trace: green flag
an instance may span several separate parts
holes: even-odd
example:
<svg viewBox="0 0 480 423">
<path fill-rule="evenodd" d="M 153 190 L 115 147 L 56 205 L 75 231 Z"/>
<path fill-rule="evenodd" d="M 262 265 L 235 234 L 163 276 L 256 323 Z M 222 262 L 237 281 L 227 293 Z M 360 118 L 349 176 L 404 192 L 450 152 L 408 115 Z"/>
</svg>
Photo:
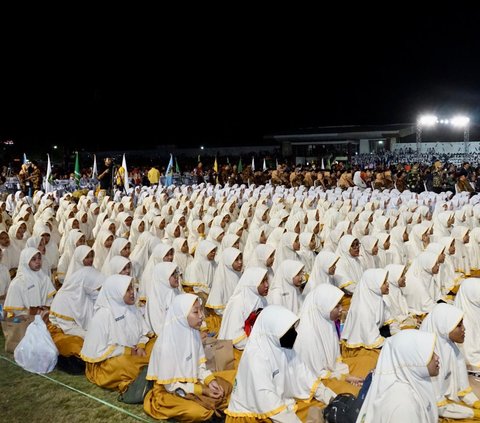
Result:
<svg viewBox="0 0 480 423">
<path fill-rule="evenodd" d="M 239 162 L 237 168 L 237 172 L 239 173 L 243 171 L 243 167 L 241 158 L 240 156 Z"/>
<path fill-rule="evenodd" d="M 178 163 L 177 159 L 175 157 L 176 173 L 181 173 Z"/>
<path fill-rule="evenodd" d="M 80 181 L 80 177 L 81 177 L 79 161 L 78 150 L 76 153 L 75 165 L 74 176 L 75 182 L 78 188 Z"/>
</svg>

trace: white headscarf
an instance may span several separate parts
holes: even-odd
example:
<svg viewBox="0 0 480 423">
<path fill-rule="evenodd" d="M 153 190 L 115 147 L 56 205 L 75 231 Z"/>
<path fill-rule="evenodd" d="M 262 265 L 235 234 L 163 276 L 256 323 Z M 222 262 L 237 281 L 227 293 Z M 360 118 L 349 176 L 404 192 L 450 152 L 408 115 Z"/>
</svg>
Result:
<svg viewBox="0 0 480 423">
<path fill-rule="evenodd" d="M 464 313 L 465 339 L 464 343 L 462 347 L 467 365 L 474 370 L 480 370 L 480 345 L 478 341 L 480 336 L 480 278 L 468 278 L 463 281 L 457 294 L 454 302 L 455 306 L 462 310 Z"/>
<path fill-rule="evenodd" d="M 156 381 L 156 383 L 167 385 L 175 382 L 192 383 L 197 383 L 200 377 L 199 370 L 199 366 L 206 361 L 204 350 L 200 337 L 200 332 L 196 329 L 190 327 L 188 323 L 187 318 L 195 302 L 200 300 L 196 295 L 190 294 L 181 294 L 174 298 L 167 312 L 164 325 L 161 334 L 156 342 L 152 352 L 147 374 L 147 379 Z"/>
<path fill-rule="evenodd" d="M 323 284 L 329 284 L 334 285 L 333 275 L 329 275 L 329 269 L 339 260 L 339 256 L 333 252 L 327 251 L 321 251 L 317 256 L 309 279 L 304 289 L 303 293 L 304 297 L 314 290 L 318 285 Z"/>
<path fill-rule="evenodd" d="M 399 323 L 401 323 L 410 316 L 407 302 L 398 283 L 405 269 L 405 265 L 393 264 L 385 266 L 385 270 L 388 272 L 389 294 L 383 297 L 392 318 Z"/>
<path fill-rule="evenodd" d="M 303 298 L 299 288 L 293 284 L 293 278 L 304 268 L 304 264 L 302 262 L 295 260 L 285 260 L 276 268 L 274 279 L 268 295 L 268 300 L 269 304 L 281 305 L 298 315 L 302 306 Z"/>
<path fill-rule="evenodd" d="M 363 272 L 362 266 L 358 257 L 352 257 L 349 251 L 352 244 L 356 238 L 354 236 L 346 234 L 340 239 L 336 253 L 340 258 L 337 264 L 335 281 L 339 288 L 348 288 L 349 292 L 354 292 L 356 285 L 361 279 Z"/>
<path fill-rule="evenodd" d="M 449 333 L 457 327 L 464 315 L 462 310 L 449 304 L 441 303 L 436 305 L 426 318 L 423 321 L 420 327 L 420 331 L 429 332 L 433 333 L 437 335 L 437 341 L 435 350 L 439 356 L 440 363 L 440 370 L 439 375 L 432 378 L 437 396 L 437 405 L 446 405 L 446 399 L 457 402 L 468 393 L 472 391 L 469 381 L 465 361 L 463 355 L 457 346 L 449 337 Z"/>
<path fill-rule="evenodd" d="M 351 305 L 347 316 L 342 334 L 342 338 L 346 340 L 346 345 L 350 348 L 354 348 L 363 347 L 369 349 L 377 348 L 383 345 L 384 339 L 380 334 L 379 330 L 387 321 L 387 315 L 381 291 L 381 287 L 387 277 L 387 271 L 383 269 L 367 269 L 364 273 L 358 285 L 352 298 Z"/>
<path fill-rule="evenodd" d="M 294 350 L 301 358 L 315 375 L 324 379 L 332 377 L 337 378 L 343 374 L 348 374 L 348 366 L 342 363 L 338 336 L 334 322 L 330 318 L 330 312 L 335 308 L 342 298 L 344 294 L 341 290 L 332 285 L 326 284 L 321 284 L 306 296 L 300 316 L 300 322 L 297 328 L 298 335 L 294 345 Z"/>
<path fill-rule="evenodd" d="M 158 336 L 160 333 L 164 323 L 165 317 L 172 302 L 177 295 L 181 294 L 181 290 L 178 288 L 172 288 L 169 281 L 170 276 L 177 270 L 177 266 L 175 263 L 167 262 L 161 262 L 156 264 L 153 270 L 153 276 L 152 283 L 148 284 L 146 292 L 147 300 L 145 312 L 145 319 L 151 330 Z"/>
<path fill-rule="evenodd" d="M 148 332 L 148 328 L 140 312 L 135 305 L 127 305 L 124 300 L 125 294 L 132 281 L 131 276 L 121 275 L 113 275 L 106 278 L 99 295 L 95 304 L 95 313 L 90 322 L 81 352 L 81 356 L 84 361 L 95 363 L 106 359 L 114 352 L 117 347 L 134 347 L 140 343 L 145 343 L 149 340 L 146 336 Z"/>
<path fill-rule="evenodd" d="M 209 293 L 213 279 L 216 266 L 215 260 L 209 260 L 207 257 L 210 252 L 217 248 L 216 245 L 209 241 L 203 240 L 199 242 L 194 259 L 188 266 L 185 272 L 185 279 L 183 284 L 189 286 L 193 286 L 196 292 L 201 291 Z"/>
<path fill-rule="evenodd" d="M 438 419 L 438 412 L 433 385 L 427 367 L 433 355 L 435 344 L 435 335 L 431 333 L 424 333 L 411 329 L 402 331 L 387 339 L 381 351 L 373 377 L 372 382 L 357 419 L 357 422 L 372 423 L 389 423 L 394 416 L 397 421 L 409 421 L 417 423 L 436 423 Z"/>
</svg>

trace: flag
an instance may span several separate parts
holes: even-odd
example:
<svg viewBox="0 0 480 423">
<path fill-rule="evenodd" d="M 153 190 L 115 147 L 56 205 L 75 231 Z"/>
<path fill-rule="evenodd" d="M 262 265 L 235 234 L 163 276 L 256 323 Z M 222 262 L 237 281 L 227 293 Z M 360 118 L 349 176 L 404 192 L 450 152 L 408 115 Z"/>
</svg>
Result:
<svg viewBox="0 0 480 423">
<path fill-rule="evenodd" d="M 255 170 L 255 163 L 254 158 L 252 155 L 252 161 L 251 166 L 253 173 Z"/>
<path fill-rule="evenodd" d="M 327 160 L 326 169 L 330 170 L 331 168 L 330 158 L 327 158 Z"/>
<path fill-rule="evenodd" d="M 81 174 L 80 171 L 80 169 L 78 152 L 77 150 L 76 155 L 75 162 L 74 177 L 77 187 L 79 187 Z"/>
<path fill-rule="evenodd" d="M 176 166 L 175 172 L 179 174 L 181 173 L 180 168 L 178 164 L 177 158 L 175 158 L 175 168 Z"/>
<path fill-rule="evenodd" d="M 50 158 L 48 153 L 47 156 L 47 168 L 46 173 L 45 188 L 45 192 L 48 193 L 52 191 L 53 191 L 51 184 L 52 180 L 52 172 Z"/>
<path fill-rule="evenodd" d="M 276 158 L 276 166 L 277 170 L 279 166 L 278 159 L 279 158 Z"/>
<path fill-rule="evenodd" d="M 263 170 L 264 172 L 267 171 L 266 159 L 264 157 L 263 162 Z"/>
<path fill-rule="evenodd" d="M 96 160 L 96 156 L 94 153 L 94 161 L 92 171 L 92 178 L 96 179 L 98 175 L 97 164 Z"/>
<path fill-rule="evenodd" d="M 237 168 L 237 172 L 240 173 L 244 170 L 243 169 L 242 160 L 240 156 L 239 162 Z"/>
<path fill-rule="evenodd" d="M 125 154 L 123 154 L 122 162 L 122 166 L 124 170 L 124 174 L 123 175 L 125 191 L 127 192 L 129 188 L 128 172 L 127 167 Z"/>
<path fill-rule="evenodd" d="M 174 155 L 170 154 L 170 159 L 165 173 L 166 179 L 166 186 L 169 186 L 173 184 L 173 156 Z"/>
<path fill-rule="evenodd" d="M 201 160 L 200 159 L 200 155 L 198 155 L 197 158 L 197 162 L 198 164 Z"/>
<path fill-rule="evenodd" d="M 27 164 L 28 162 L 28 160 L 25 153 L 23 155 L 23 164 Z"/>
<path fill-rule="evenodd" d="M 325 168 L 324 158 L 322 156 L 321 163 L 321 170 L 324 170 Z"/>
<path fill-rule="evenodd" d="M 216 182 L 218 185 L 218 166 L 217 159 L 215 156 L 214 166 L 213 164 L 213 169 L 216 174 Z"/>
</svg>

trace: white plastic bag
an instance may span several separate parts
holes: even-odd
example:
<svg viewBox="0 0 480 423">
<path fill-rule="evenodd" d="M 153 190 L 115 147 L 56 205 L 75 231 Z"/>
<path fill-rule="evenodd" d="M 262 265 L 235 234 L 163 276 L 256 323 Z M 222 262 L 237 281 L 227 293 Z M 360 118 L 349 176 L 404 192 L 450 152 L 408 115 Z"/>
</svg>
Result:
<svg viewBox="0 0 480 423">
<path fill-rule="evenodd" d="M 28 327 L 24 337 L 16 347 L 14 353 L 14 359 L 21 367 L 28 371 L 35 373 L 49 373 L 55 368 L 59 354 L 45 323 L 42 319 L 40 315 L 36 315 L 34 320 Z"/>
</svg>

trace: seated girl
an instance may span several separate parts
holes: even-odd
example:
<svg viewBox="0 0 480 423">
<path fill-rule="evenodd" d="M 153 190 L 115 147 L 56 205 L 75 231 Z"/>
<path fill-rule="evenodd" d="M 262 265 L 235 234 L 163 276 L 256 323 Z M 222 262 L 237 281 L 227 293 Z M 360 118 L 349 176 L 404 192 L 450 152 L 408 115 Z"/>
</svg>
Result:
<svg viewBox="0 0 480 423">
<path fill-rule="evenodd" d="M 232 387 L 230 383 L 222 377 L 233 378 L 233 371 L 221 372 L 214 374 L 205 368 L 206 360 L 200 334 L 200 330 L 204 317 L 199 297 L 192 294 L 181 294 L 175 297 L 167 313 L 165 323 L 152 354 L 147 373 L 147 379 L 155 381 L 153 389 L 149 391 L 144 401 L 144 411 L 154 418 L 163 420 L 172 419 L 191 422 L 210 420 L 214 413 L 218 415 L 226 408 Z"/>
<path fill-rule="evenodd" d="M 87 363 L 86 370 L 86 375 L 89 380 L 101 387 L 124 392 L 128 389 L 129 384 L 135 380 L 143 367 L 148 364 L 151 350 L 155 341 L 149 339 L 149 331 L 144 319 L 135 305 L 134 287 L 130 276 L 120 275 L 112 275 L 106 279 L 95 305 L 95 313 L 89 324 L 80 357 Z"/>
</svg>

